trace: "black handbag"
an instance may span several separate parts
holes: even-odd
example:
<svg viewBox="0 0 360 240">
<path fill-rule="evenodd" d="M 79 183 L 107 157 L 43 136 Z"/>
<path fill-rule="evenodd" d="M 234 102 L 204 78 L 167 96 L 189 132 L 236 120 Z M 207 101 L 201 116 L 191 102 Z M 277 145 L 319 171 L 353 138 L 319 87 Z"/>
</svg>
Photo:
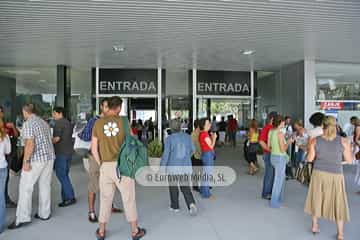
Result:
<svg viewBox="0 0 360 240">
<path fill-rule="evenodd" d="M 17 173 L 22 169 L 23 163 L 23 153 L 19 154 L 18 151 L 17 142 L 17 138 L 14 137 L 10 138 L 11 146 L 11 153 L 5 157 L 8 163 L 9 167 L 9 169 Z"/>
</svg>

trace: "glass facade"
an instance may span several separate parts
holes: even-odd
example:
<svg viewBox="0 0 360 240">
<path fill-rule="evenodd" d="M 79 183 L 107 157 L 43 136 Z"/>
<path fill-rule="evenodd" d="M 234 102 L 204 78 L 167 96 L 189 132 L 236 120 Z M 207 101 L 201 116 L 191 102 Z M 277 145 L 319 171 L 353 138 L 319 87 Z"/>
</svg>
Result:
<svg viewBox="0 0 360 240">
<path fill-rule="evenodd" d="M 316 86 L 317 86 L 316 93 L 316 110 L 324 112 L 325 114 L 335 116 L 339 122 L 343 127 L 349 120 L 351 116 L 360 116 L 360 64 L 331 63 L 325 62 L 316 62 L 315 66 Z"/>
<path fill-rule="evenodd" d="M 71 110 L 70 108 L 71 117 L 70 117 L 73 122 L 76 122 L 86 120 L 89 116 L 93 114 L 92 104 L 91 87 L 92 89 L 91 82 L 91 69 L 86 69 L 70 68 L 71 90 Z"/>
<path fill-rule="evenodd" d="M 14 121 L 21 125 L 22 114 L 21 111 L 22 106 L 26 103 L 33 103 L 38 114 L 45 119 L 50 119 L 52 114 L 52 110 L 55 104 L 56 98 L 56 67 L 43 68 L 35 67 L 37 68 L 29 67 L 0 67 L 0 79 L 2 86 L 0 90 L 0 103 L 5 109 L 7 119 Z"/>
<path fill-rule="evenodd" d="M 317 98 L 318 101 L 330 101 L 337 100 L 344 101 L 360 100 L 360 65 L 354 64 L 327 63 L 326 63 L 318 62 L 316 66 Z"/>
</svg>

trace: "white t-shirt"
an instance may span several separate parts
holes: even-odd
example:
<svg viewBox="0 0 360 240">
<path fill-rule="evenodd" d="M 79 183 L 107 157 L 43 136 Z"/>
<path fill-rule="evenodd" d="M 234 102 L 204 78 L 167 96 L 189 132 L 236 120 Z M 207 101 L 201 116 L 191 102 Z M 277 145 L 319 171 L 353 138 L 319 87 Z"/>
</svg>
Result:
<svg viewBox="0 0 360 240">
<path fill-rule="evenodd" d="M 323 128 L 321 127 L 318 127 L 311 129 L 307 131 L 307 133 L 309 136 L 309 137 L 313 138 L 318 137 L 322 135 L 323 135 Z"/>
<path fill-rule="evenodd" d="M 6 137 L 2 140 L 0 140 L 0 168 L 6 168 L 8 165 L 6 159 L 6 155 L 11 153 L 11 145 L 9 137 L 6 134 Z"/>
<path fill-rule="evenodd" d="M 347 136 L 348 137 L 352 139 L 354 134 L 354 129 L 355 129 L 353 125 L 350 123 L 346 123 L 343 129 Z"/>
</svg>

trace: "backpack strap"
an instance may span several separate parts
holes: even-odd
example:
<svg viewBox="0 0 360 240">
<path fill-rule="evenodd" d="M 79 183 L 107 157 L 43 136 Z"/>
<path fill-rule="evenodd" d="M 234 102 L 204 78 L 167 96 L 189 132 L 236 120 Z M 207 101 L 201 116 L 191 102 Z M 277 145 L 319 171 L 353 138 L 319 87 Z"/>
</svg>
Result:
<svg viewBox="0 0 360 240">
<path fill-rule="evenodd" d="M 126 136 L 131 135 L 130 132 L 129 120 L 128 120 L 127 116 L 121 116 L 123 122 L 123 126 L 125 131 Z"/>
</svg>

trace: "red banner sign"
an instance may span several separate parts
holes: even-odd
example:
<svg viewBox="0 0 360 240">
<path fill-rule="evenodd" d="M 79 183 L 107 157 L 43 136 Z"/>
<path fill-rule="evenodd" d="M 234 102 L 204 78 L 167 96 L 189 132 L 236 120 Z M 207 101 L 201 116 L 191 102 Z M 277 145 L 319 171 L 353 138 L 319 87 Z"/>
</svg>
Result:
<svg viewBox="0 0 360 240">
<path fill-rule="evenodd" d="M 323 110 L 340 110 L 344 109 L 344 103 L 342 102 L 321 102 L 320 108 Z"/>
</svg>

